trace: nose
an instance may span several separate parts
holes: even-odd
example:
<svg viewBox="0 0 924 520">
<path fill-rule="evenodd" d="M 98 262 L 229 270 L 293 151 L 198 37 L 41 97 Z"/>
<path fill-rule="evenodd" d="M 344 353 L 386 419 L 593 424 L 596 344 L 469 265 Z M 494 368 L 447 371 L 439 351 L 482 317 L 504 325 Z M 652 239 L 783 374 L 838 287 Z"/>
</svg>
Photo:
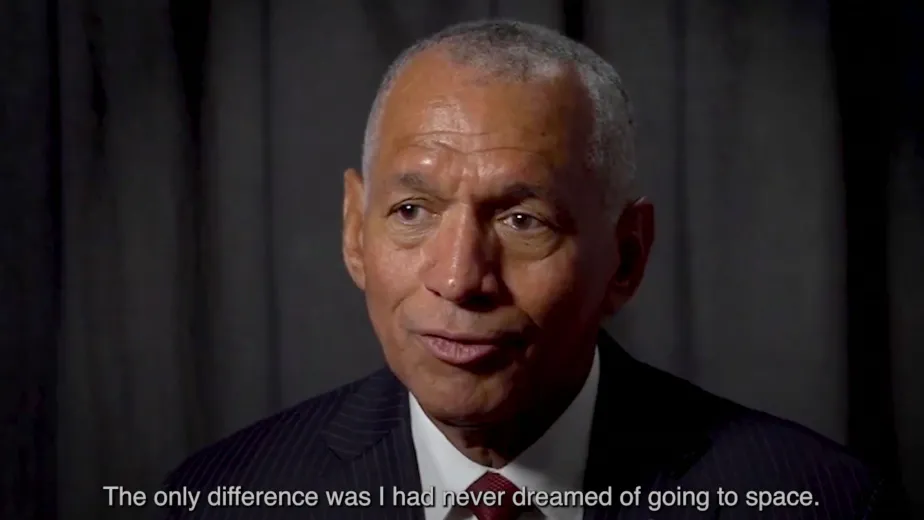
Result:
<svg viewBox="0 0 924 520">
<path fill-rule="evenodd" d="M 423 273 L 423 282 L 428 290 L 444 299 L 462 306 L 491 299 L 498 289 L 498 281 L 495 275 L 489 238 L 478 223 L 476 215 L 460 212 L 453 216 L 445 216 L 436 235 L 425 248 L 427 259 Z"/>
</svg>

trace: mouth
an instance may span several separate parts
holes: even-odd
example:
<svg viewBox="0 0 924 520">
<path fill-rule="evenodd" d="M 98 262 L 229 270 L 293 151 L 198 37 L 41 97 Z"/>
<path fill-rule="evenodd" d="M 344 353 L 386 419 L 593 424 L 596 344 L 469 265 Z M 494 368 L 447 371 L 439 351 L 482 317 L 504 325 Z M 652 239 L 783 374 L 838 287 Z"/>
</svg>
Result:
<svg viewBox="0 0 924 520">
<path fill-rule="evenodd" d="M 511 344 L 511 338 L 499 335 L 490 336 L 462 335 L 439 333 L 425 333 L 417 335 L 424 348 L 432 355 L 441 361 L 451 365 L 462 367 L 478 364 L 496 356 Z"/>
</svg>

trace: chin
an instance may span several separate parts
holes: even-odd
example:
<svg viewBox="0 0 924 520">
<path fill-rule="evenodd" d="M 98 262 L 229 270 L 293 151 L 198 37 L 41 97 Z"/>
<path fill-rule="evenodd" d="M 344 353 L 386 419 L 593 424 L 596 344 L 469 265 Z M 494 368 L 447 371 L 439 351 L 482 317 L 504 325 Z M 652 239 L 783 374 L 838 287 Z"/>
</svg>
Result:
<svg viewBox="0 0 924 520">
<path fill-rule="evenodd" d="M 507 418 L 502 406 L 487 406 L 479 405 L 473 406 L 469 403 L 438 400 L 418 400 L 425 412 L 433 419 L 443 424 L 456 427 L 471 428 L 502 422 Z"/>
<path fill-rule="evenodd" d="M 436 374 L 425 374 L 421 369 L 410 375 L 405 384 L 414 394 L 423 409 L 433 418 L 443 423 L 458 426 L 471 426 L 503 420 L 512 413 L 508 413 L 512 407 L 513 384 L 503 373 L 490 376 L 479 376 L 467 373 L 455 367 L 445 367 L 456 373 L 450 375 L 443 370 Z"/>
</svg>

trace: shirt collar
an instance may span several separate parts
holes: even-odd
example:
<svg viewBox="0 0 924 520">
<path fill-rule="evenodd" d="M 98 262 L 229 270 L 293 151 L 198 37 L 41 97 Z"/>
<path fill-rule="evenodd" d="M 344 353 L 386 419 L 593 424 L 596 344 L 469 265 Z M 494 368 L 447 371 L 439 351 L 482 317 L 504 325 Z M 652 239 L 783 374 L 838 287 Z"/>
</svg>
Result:
<svg viewBox="0 0 924 520">
<path fill-rule="evenodd" d="M 591 428 L 599 378 L 599 353 L 595 350 L 592 366 L 584 385 L 570 405 L 538 440 L 513 461 L 496 471 L 520 488 L 547 492 L 581 491 L 588 452 Z M 452 445 L 423 411 L 415 397 L 409 393 L 411 427 L 423 489 L 434 488 L 435 504 L 426 518 L 445 518 L 451 512 L 442 505 L 443 492 L 462 492 L 488 469 L 467 458 Z M 546 518 L 553 520 L 580 518 L 580 508 L 547 508 L 539 508 Z"/>
</svg>

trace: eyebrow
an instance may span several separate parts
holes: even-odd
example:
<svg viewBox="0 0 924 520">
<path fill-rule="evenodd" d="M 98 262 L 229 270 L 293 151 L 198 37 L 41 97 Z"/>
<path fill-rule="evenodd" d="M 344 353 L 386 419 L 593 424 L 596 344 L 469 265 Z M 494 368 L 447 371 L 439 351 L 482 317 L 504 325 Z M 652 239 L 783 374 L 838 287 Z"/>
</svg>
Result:
<svg viewBox="0 0 924 520">
<path fill-rule="evenodd" d="M 420 173 L 414 172 L 405 172 L 392 179 L 388 184 L 394 184 L 401 188 L 412 191 L 420 192 L 428 194 L 435 195 L 436 190 Z"/>
<path fill-rule="evenodd" d="M 556 198 L 552 196 L 551 192 L 547 189 L 533 184 L 522 182 L 516 182 L 509 185 L 505 186 L 497 198 L 505 200 L 513 200 L 520 201 L 532 199 L 544 200 L 550 202 L 556 202 Z"/>
</svg>

